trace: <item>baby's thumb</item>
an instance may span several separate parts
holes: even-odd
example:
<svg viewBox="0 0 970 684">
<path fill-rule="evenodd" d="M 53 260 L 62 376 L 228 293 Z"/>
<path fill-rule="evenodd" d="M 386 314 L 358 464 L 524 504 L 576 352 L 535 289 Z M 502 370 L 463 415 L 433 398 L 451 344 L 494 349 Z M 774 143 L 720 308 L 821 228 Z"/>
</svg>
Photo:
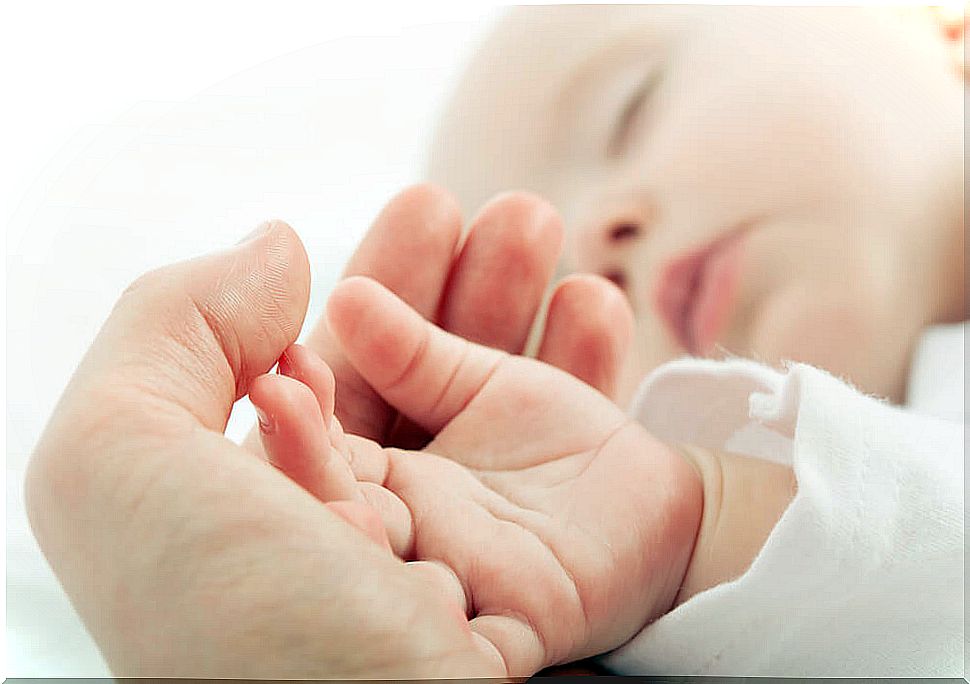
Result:
<svg viewBox="0 0 970 684">
<path fill-rule="evenodd" d="M 139 278 L 123 293 L 71 382 L 54 417 L 72 414 L 85 425 L 84 417 L 95 413 L 102 414 L 99 431 L 109 428 L 114 415 L 130 429 L 132 418 L 144 417 L 149 422 L 167 417 L 185 418 L 208 429 L 223 431 L 234 401 L 245 394 L 252 379 L 270 369 L 282 351 L 296 339 L 305 315 L 309 290 L 309 268 L 305 251 L 294 230 L 280 221 L 263 224 L 233 248 L 158 269 Z"/>
</svg>

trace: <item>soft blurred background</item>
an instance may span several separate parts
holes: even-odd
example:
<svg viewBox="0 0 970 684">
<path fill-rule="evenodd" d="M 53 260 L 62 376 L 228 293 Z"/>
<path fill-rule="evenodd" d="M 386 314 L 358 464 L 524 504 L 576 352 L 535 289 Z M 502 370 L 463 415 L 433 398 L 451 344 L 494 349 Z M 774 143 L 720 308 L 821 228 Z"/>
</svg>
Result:
<svg viewBox="0 0 970 684">
<path fill-rule="evenodd" d="M 104 2 L 76 7 L 51 5 L 8 15 L 4 33 L 19 34 L 4 50 L 30 45 L 30 51 L 4 59 L 21 96 L 4 123 L 5 146 L 38 166 L 20 165 L 7 171 L 2 219 L 7 223 L 6 675 L 16 677 L 111 676 L 34 542 L 23 510 L 22 479 L 28 456 L 70 375 L 123 288 L 139 274 L 154 267 L 234 243 L 264 218 L 283 218 L 299 231 L 311 257 L 313 284 L 308 320 L 316 319 L 345 259 L 383 203 L 402 186 L 420 179 L 424 153 L 437 110 L 469 51 L 500 10 L 479 3 L 463 7 L 421 7 L 419 12 L 373 4 L 330 10 L 324 4 L 283 2 L 264 18 L 227 3 L 149 5 L 155 12 Z M 254 420 L 250 407 L 241 401 L 228 428 L 231 437 L 240 438 Z M 176 89 L 201 78 L 203 90 L 180 101 L 158 100 Z"/>
</svg>

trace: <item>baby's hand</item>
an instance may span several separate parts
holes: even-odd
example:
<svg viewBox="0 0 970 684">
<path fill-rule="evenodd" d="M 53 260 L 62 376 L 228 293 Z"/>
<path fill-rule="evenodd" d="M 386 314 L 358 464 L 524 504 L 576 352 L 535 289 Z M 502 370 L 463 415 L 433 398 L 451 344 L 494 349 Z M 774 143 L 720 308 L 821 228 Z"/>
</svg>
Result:
<svg viewBox="0 0 970 684">
<path fill-rule="evenodd" d="M 360 486 L 350 465 L 352 457 L 342 427 L 334 415 L 335 383 L 333 372 L 315 353 L 303 346 L 294 344 L 285 351 L 279 361 L 277 375 L 267 374 L 254 379 L 249 396 L 257 411 L 260 439 L 268 461 L 322 502 L 337 515 L 361 530 L 379 544 L 390 548 L 386 530 L 377 509 L 365 504 Z M 379 449 L 375 443 L 356 437 L 360 443 Z"/>
<path fill-rule="evenodd" d="M 377 509 L 394 552 L 455 596 L 456 606 L 466 612 L 471 630 L 499 651 L 510 675 L 529 675 L 548 665 L 567 662 L 617 647 L 671 606 L 687 569 L 701 516 L 702 494 L 699 478 L 681 457 L 629 419 L 612 401 L 575 377 L 544 363 L 476 345 L 434 327 L 377 282 L 353 277 L 337 286 L 329 305 L 329 325 L 351 364 L 388 402 L 435 437 L 423 451 L 384 450 L 375 443 L 346 435 L 332 419 L 333 381 L 322 362 L 295 347 L 282 372 L 298 379 L 265 376 L 253 386 L 252 400 L 264 414 L 264 441 L 273 462 L 325 502 L 344 499 L 351 510 Z"/>
</svg>

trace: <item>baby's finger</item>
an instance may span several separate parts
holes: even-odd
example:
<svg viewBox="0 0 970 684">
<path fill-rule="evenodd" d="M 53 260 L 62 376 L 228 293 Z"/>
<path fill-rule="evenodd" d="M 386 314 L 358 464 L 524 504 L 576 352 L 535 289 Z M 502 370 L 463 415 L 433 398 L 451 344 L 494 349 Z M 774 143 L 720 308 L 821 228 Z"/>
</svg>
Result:
<svg viewBox="0 0 970 684">
<path fill-rule="evenodd" d="M 633 314 L 622 291 L 604 277 L 588 274 L 569 276 L 561 282 L 553 294 L 543 337 L 538 354 L 539 359 L 568 372 L 612 398 L 615 396 L 619 375 L 632 341 L 634 325 Z"/>
<path fill-rule="evenodd" d="M 499 351 L 475 344 L 442 330 L 428 321 L 377 282 L 366 278 L 349 278 L 337 285 L 328 303 L 328 320 L 349 361 L 384 399 L 434 435 L 471 401 L 492 375 L 505 355 Z"/>
<path fill-rule="evenodd" d="M 278 369 L 280 374 L 297 380 L 311 389 L 317 400 L 325 425 L 329 425 L 334 412 L 335 381 L 333 372 L 320 356 L 303 345 L 294 344 L 287 348 L 283 353 L 279 361 Z"/>
<path fill-rule="evenodd" d="M 364 482 L 359 485 L 363 500 L 376 512 L 389 540 L 390 547 L 396 556 L 405 559 L 410 559 L 414 552 L 414 540 L 413 521 L 410 511 L 401 499 L 389 490 L 376 484 Z"/>
<path fill-rule="evenodd" d="M 499 195 L 486 205 L 472 222 L 468 235 L 453 265 L 445 287 L 436 321 L 444 329 L 468 340 L 514 353 L 523 351 L 560 253 L 562 240 L 561 220 L 553 207 L 539 197 L 526 193 L 516 192 Z M 407 419 L 400 417 L 390 434 L 389 443 L 401 448 L 421 449 L 431 440 L 427 433 Z"/>
<path fill-rule="evenodd" d="M 297 380 L 309 387 L 316 397 L 330 441 L 331 446 L 341 455 L 349 456 L 349 449 L 347 439 L 340 422 L 334 414 L 335 400 L 335 377 L 329 366 L 315 352 L 304 346 L 295 344 L 286 349 L 280 359 L 278 369 L 280 374 Z"/>
<path fill-rule="evenodd" d="M 330 510 L 350 524 L 363 532 L 366 536 L 379 545 L 391 551 L 392 549 L 388 536 L 380 515 L 374 508 L 366 504 L 355 501 L 333 501 L 325 504 Z"/>
<path fill-rule="evenodd" d="M 525 193 L 507 193 L 497 197 L 485 206 L 472 223 L 469 234 L 454 265 L 442 301 L 437 323 L 446 330 L 469 340 L 516 354 L 522 352 L 559 257 L 562 243 L 562 223 L 555 209 L 539 197 Z"/>
<path fill-rule="evenodd" d="M 347 449 L 346 453 L 353 472 L 358 482 L 366 482 L 381 485 L 385 482 L 388 469 L 388 459 L 386 451 L 376 442 L 359 436 L 346 434 L 343 439 Z"/>
<path fill-rule="evenodd" d="M 468 617 L 469 607 L 465 588 L 454 571 L 442 562 L 431 560 L 408 561 L 406 568 L 414 574 L 420 577 L 439 594 L 450 596 L 462 614 Z"/>
<path fill-rule="evenodd" d="M 348 263 L 344 276 L 364 275 L 379 281 L 429 319 L 437 312 L 461 234 L 462 218 L 456 202 L 445 190 L 425 183 L 408 188 L 394 197 L 381 212 Z M 321 356 L 332 369 L 340 389 L 336 402 L 336 413 L 347 431 L 373 439 L 382 439 L 390 427 L 387 423 L 394 415 L 349 364 L 331 337 L 325 320 L 321 317 L 306 339 L 306 346 Z"/>
<path fill-rule="evenodd" d="M 293 480 L 322 501 L 347 500 L 361 501 L 358 486 L 347 461 L 332 449 L 316 397 L 306 385 L 289 377 L 278 375 L 264 375 L 254 380 L 250 392 L 250 398 L 257 411 L 262 442 L 269 461 Z"/>
</svg>

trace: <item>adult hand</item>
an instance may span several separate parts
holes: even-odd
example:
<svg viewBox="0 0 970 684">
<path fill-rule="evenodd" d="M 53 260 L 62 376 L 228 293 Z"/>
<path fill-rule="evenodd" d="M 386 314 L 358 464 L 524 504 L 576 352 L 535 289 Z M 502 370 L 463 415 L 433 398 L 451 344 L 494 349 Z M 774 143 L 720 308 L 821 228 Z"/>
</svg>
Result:
<svg viewBox="0 0 970 684">
<path fill-rule="evenodd" d="M 426 567 L 389 558 L 361 532 L 376 528 L 366 509 L 327 507 L 221 435 L 232 404 L 296 337 L 305 313 L 309 269 L 300 243 L 288 226 L 273 223 L 231 251 L 152 272 L 126 291 L 68 387 L 37 448 L 27 479 L 28 510 L 40 544 L 115 673 L 126 675 L 257 677 L 372 677 L 504 674 L 494 652 L 469 633 L 467 623 L 427 580 Z M 418 186 L 402 193 L 384 210 L 348 267 L 348 275 L 372 275 L 444 328 L 505 351 L 520 352 L 558 251 L 559 229 L 556 213 L 536 198 L 519 194 L 500 197 L 481 211 L 460 248 L 461 223 L 453 201 L 436 187 Z M 349 428 L 368 436 L 386 436 L 401 420 L 349 365 L 321 321 L 307 342 L 334 366 L 342 386 L 336 411 Z M 546 358 L 606 391 L 620 340 L 595 320 L 603 311 L 593 311 L 590 328 L 572 325 L 568 336 L 553 321 L 545 339 L 562 338 L 547 350 Z M 576 299 L 557 296 L 552 310 L 570 313 Z"/>
<path fill-rule="evenodd" d="M 40 545 L 113 671 L 120 676 L 275 678 L 501 676 L 506 673 L 494 650 L 468 629 L 467 621 L 414 566 L 398 561 L 272 466 L 222 436 L 233 402 L 246 394 L 253 378 L 269 370 L 300 330 L 308 298 L 309 268 L 301 243 L 289 226 L 271 222 L 230 250 L 154 271 L 135 282 L 123 295 L 71 381 L 37 447 L 26 478 L 28 513 Z"/>
<path fill-rule="evenodd" d="M 505 193 L 494 198 L 471 221 L 463 240 L 462 217 L 453 197 L 436 186 L 426 184 L 410 187 L 393 198 L 381 212 L 346 267 L 344 277 L 366 276 L 378 281 L 429 320 L 448 331 L 475 342 L 515 354 L 522 353 L 559 255 L 562 238 L 562 223 L 556 211 L 542 199 L 526 193 Z M 400 417 L 398 412 L 381 398 L 349 363 L 321 317 L 307 337 L 305 345 L 320 356 L 333 371 L 338 389 L 334 414 L 347 432 L 394 446 L 420 446 L 431 436 Z M 573 327 L 572 335 L 554 329 L 549 360 L 608 394 L 612 394 L 617 350 L 628 342 L 619 334 L 601 325 L 600 312 L 594 312 L 588 323 Z M 566 311 L 589 303 L 568 295 L 555 305 Z M 255 429 L 245 442 L 252 450 L 263 452 Z M 569 311 L 584 315 L 587 311 Z"/>
</svg>

